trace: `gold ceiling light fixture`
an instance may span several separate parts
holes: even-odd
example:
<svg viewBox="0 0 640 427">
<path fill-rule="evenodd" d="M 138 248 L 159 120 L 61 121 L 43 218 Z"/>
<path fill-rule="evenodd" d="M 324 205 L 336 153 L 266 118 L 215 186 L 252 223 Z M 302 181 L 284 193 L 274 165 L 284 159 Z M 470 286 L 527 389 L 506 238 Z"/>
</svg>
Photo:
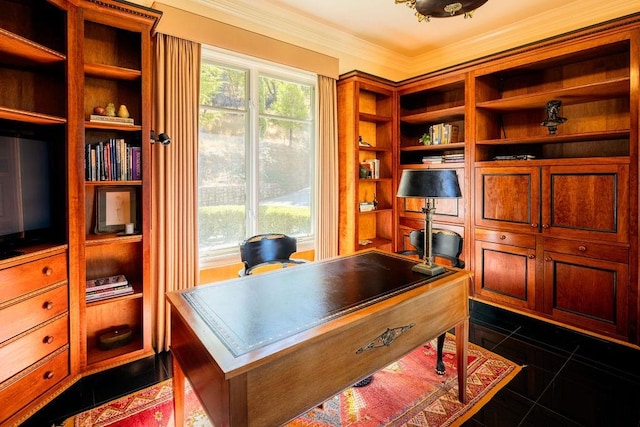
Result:
<svg viewBox="0 0 640 427">
<path fill-rule="evenodd" d="M 445 0 L 395 0 L 396 4 L 404 3 L 408 7 L 416 10 L 415 14 L 420 22 L 424 20 L 429 22 L 431 18 L 442 18 L 462 15 L 466 18 L 471 18 L 475 10 L 487 2 L 489 0 L 463 0 L 459 1 Z"/>
</svg>

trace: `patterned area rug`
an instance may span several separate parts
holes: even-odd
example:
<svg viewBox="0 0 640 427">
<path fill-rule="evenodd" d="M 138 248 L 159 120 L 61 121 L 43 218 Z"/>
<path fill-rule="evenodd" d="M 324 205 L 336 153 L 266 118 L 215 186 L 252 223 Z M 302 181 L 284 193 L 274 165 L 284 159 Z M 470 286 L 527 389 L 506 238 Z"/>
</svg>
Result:
<svg viewBox="0 0 640 427">
<path fill-rule="evenodd" d="M 346 426 L 371 427 L 455 426 L 461 424 L 472 416 L 522 369 L 508 360 L 470 343 L 468 350 L 468 379 L 467 384 L 468 404 L 458 402 L 457 373 L 454 338 L 447 333 L 444 350 L 444 361 L 448 372 L 443 376 L 437 375 L 434 370 L 436 357 L 435 340 L 421 347 L 375 374 L 371 383 L 363 387 L 352 387 L 329 400 L 320 408 L 313 409 L 287 424 L 287 427 L 342 427 Z M 116 426 L 123 427 L 153 426 L 174 427 L 171 379 L 161 383 L 87 411 L 68 419 L 63 423 L 64 427 Z M 187 426 L 212 426 L 192 391 L 187 387 L 185 414 Z"/>
</svg>

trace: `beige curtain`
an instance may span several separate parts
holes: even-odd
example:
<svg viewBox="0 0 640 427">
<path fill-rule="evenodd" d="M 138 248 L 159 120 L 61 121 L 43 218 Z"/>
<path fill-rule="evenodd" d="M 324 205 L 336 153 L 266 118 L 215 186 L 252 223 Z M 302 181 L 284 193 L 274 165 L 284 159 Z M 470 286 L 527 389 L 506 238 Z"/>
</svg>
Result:
<svg viewBox="0 0 640 427">
<path fill-rule="evenodd" d="M 338 174 L 338 148 L 337 125 L 337 99 L 336 80 L 330 77 L 318 76 L 319 124 L 319 135 L 316 147 L 316 165 L 315 174 L 316 188 L 315 205 L 317 222 L 315 256 L 316 261 L 338 255 L 338 219 L 339 197 Z"/>
<path fill-rule="evenodd" d="M 170 345 L 170 327 L 169 306 L 165 300 L 165 292 L 193 287 L 197 284 L 198 272 L 197 229 L 197 201 L 198 113 L 200 62 L 200 44 L 163 34 L 157 34 L 156 39 L 154 61 L 153 128 L 157 135 L 163 132 L 168 134 L 172 141 L 170 145 L 152 144 L 152 237 L 151 272 L 155 306 L 153 344 L 156 351 L 168 350 Z"/>
</svg>

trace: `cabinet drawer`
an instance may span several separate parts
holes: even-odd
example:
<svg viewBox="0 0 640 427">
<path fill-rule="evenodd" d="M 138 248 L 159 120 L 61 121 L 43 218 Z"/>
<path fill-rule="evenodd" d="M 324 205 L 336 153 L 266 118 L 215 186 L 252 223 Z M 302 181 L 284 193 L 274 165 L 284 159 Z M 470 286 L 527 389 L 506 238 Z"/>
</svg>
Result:
<svg viewBox="0 0 640 427">
<path fill-rule="evenodd" d="M 67 280 L 67 259 L 66 254 L 61 254 L 2 270 L 0 270 L 0 304 L 7 301 L 51 284 Z"/>
<path fill-rule="evenodd" d="M 545 251 L 549 251 L 594 258 L 610 261 L 624 263 L 628 263 L 628 249 L 624 247 L 609 245 L 605 245 L 598 243 L 566 240 L 562 239 L 550 239 L 548 238 L 544 240 L 544 247 Z"/>
<path fill-rule="evenodd" d="M 56 352 L 42 362 L 36 365 L 24 374 L 11 379 L 0 385 L 0 400 L 4 403 L 0 408 L 0 424 L 8 418 L 36 398 L 41 395 L 69 375 L 69 349 L 65 347 Z"/>
<path fill-rule="evenodd" d="M 477 228 L 475 231 L 475 239 L 495 243 L 504 244 L 529 248 L 534 248 L 536 244 L 536 240 L 535 236 L 531 235 L 484 229 Z"/>
<path fill-rule="evenodd" d="M 67 285 L 62 285 L 48 291 L 17 303 L 0 310 L 0 325 L 3 325 L 0 331 L 0 343 L 54 317 L 67 311 L 68 305 L 68 292 Z"/>
<path fill-rule="evenodd" d="M 68 315 L 63 315 L 50 322 L 33 330 L 26 334 L 14 340 L 8 342 L 0 347 L 0 381 L 3 381 L 19 372 L 61 347 L 68 343 Z"/>
</svg>

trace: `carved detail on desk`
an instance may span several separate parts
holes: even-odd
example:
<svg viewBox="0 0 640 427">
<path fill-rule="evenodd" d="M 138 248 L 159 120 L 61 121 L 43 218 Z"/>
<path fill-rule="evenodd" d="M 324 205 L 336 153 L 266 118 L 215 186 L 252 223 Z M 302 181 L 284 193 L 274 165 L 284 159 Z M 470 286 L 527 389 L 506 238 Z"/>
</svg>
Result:
<svg viewBox="0 0 640 427">
<path fill-rule="evenodd" d="M 394 329 L 387 328 L 387 330 L 378 337 L 364 346 L 360 348 L 356 351 L 356 355 L 364 352 L 364 351 L 385 346 L 389 346 L 402 334 L 415 326 L 415 323 L 411 323 L 411 324 L 404 326 L 393 328 Z"/>
</svg>

